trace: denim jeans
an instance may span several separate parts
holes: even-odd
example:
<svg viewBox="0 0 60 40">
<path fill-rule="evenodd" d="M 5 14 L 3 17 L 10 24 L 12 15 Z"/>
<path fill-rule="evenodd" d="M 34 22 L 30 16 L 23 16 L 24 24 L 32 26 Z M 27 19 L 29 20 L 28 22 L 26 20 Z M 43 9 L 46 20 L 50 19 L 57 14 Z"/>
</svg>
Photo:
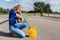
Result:
<svg viewBox="0 0 60 40">
<path fill-rule="evenodd" d="M 21 30 L 24 29 L 24 28 L 29 26 L 28 25 L 27 23 L 19 23 L 14 26 L 9 26 L 9 28 L 10 32 L 11 32 L 19 37 L 25 37 L 26 34 Z"/>
</svg>

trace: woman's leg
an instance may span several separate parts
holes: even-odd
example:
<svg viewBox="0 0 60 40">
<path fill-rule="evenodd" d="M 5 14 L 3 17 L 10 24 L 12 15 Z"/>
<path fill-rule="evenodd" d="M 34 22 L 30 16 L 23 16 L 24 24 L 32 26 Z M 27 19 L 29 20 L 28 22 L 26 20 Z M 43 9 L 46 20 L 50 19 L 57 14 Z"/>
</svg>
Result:
<svg viewBox="0 0 60 40">
<path fill-rule="evenodd" d="M 16 25 L 17 28 L 22 29 L 29 26 L 28 25 L 27 23 L 20 23 Z"/>
<path fill-rule="evenodd" d="M 9 28 L 12 33 L 15 34 L 20 37 L 24 38 L 25 37 L 25 33 L 20 30 L 19 28 L 15 28 L 14 26 L 10 26 Z"/>
</svg>

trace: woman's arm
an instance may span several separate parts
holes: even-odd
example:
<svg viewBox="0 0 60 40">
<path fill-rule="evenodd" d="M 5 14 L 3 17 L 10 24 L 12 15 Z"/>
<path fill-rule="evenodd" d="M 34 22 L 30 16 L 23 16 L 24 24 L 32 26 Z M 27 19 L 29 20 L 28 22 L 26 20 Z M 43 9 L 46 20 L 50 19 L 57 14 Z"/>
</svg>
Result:
<svg viewBox="0 0 60 40">
<path fill-rule="evenodd" d="M 21 19 L 22 22 L 24 22 L 24 19 L 21 15 L 17 14 L 15 15 L 20 19 Z"/>
</svg>

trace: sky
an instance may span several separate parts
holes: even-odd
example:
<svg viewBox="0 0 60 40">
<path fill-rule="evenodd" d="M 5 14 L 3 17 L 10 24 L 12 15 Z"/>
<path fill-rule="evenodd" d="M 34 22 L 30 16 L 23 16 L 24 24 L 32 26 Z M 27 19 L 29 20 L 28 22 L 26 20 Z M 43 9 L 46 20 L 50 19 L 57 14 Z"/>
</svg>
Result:
<svg viewBox="0 0 60 40">
<path fill-rule="evenodd" d="M 15 5 L 20 4 L 21 4 L 24 11 L 34 10 L 33 9 L 33 3 L 36 2 L 42 2 L 49 3 L 51 7 L 52 11 L 56 12 L 60 12 L 60 0 L 0 0 L 0 7 L 7 8 L 13 8 Z"/>
</svg>

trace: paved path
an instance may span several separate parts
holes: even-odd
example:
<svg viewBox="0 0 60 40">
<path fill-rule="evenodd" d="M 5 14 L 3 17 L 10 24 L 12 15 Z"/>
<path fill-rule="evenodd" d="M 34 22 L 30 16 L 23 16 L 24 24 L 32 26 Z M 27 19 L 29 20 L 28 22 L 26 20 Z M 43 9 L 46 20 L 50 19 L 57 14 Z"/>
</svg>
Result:
<svg viewBox="0 0 60 40">
<path fill-rule="evenodd" d="M 8 22 L 4 23 L 5 24 L 0 25 L 0 40 L 60 40 L 60 18 L 47 17 L 35 17 L 37 16 L 33 17 L 35 16 L 29 17 L 31 16 L 24 16 L 26 17 L 28 22 L 30 25 L 28 26 L 33 26 L 31 27 L 36 26 L 38 35 L 37 38 L 29 38 L 27 37 L 23 38 L 13 37 L 9 37 L 8 35 L 9 31 L 8 26 Z M 9 19 L 7 17 L 9 16 L 5 15 L 2 15 L 4 16 L 0 15 L 0 22 L 5 21 L 3 20 Z M 23 30 L 27 35 L 28 33 L 28 28 L 26 28 Z"/>
</svg>

